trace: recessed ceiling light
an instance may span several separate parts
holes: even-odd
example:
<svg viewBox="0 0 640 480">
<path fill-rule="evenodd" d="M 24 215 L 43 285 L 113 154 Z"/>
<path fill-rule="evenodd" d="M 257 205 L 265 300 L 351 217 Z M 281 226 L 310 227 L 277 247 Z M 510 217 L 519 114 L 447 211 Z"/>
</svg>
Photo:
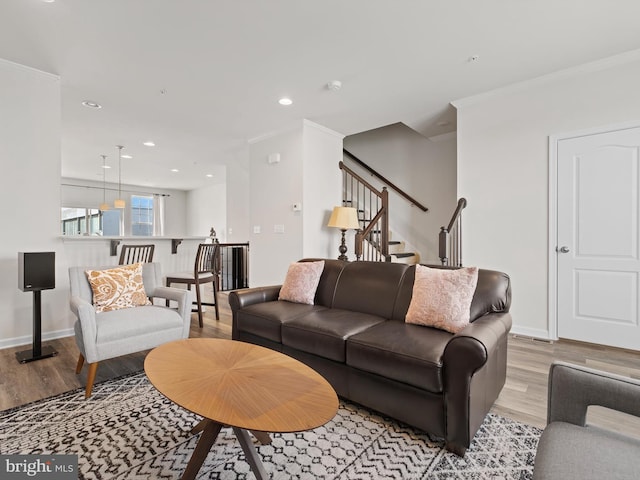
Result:
<svg viewBox="0 0 640 480">
<path fill-rule="evenodd" d="M 56 1 L 54 0 L 41 0 L 45 3 L 53 3 Z"/>
<path fill-rule="evenodd" d="M 132 155 L 127 154 L 123 154 L 121 157 L 121 158 L 126 159 L 131 159 L 133 158 Z"/>
<path fill-rule="evenodd" d="M 176 173 L 179 172 L 179 170 L 174 168 L 175 169 L 171 169 L 171 173 L 172 172 Z"/>
<path fill-rule="evenodd" d="M 206 177 L 211 178 L 215 175 L 212 174 L 206 174 Z"/>
<path fill-rule="evenodd" d="M 143 142 L 143 145 L 151 147 L 154 147 L 155 145 L 156 144 L 152 141 L 145 141 L 147 142 Z"/>
<path fill-rule="evenodd" d="M 103 107 L 98 103 L 93 101 L 87 100 L 86 100 L 82 102 L 82 105 L 90 108 L 94 108 L 99 109 Z"/>
<path fill-rule="evenodd" d="M 293 101 L 289 98 L 286 97 L 279 99 L 278 103 L 281 105 L 287 106 L 292 105 Z"/>
<path fill-rule="evenodd" d="M 108 169 L 112 168 L 110 166 L 105 164 L 105 165 L 102 166 L 103 169 Z"/>
</svg>

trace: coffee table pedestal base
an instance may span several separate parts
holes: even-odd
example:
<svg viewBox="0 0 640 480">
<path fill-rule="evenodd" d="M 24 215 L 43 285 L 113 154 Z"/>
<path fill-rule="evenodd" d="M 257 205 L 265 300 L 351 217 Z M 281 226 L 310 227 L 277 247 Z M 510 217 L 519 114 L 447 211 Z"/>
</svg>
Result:
<svg viewBox="0 0 640 480">
<path fill-rule="evenodd" d="M 194 480 L 221 430 L 224 425 L 209 419 L 204 419 L 192 429 L 192 433 L 203 431 L 185 471 L 180 479 L 184 480 Z M 263 466 L 259 456 L 247 431 L 237 427 L 232 427 L 235 434 L 242 448 L 248 463 L 257 480 L 265 480 L 269 478 Z M 270 438 L 267 433 L 261 432 L 253 432 L 262 443 L 270 443 Z"/>
</svg>

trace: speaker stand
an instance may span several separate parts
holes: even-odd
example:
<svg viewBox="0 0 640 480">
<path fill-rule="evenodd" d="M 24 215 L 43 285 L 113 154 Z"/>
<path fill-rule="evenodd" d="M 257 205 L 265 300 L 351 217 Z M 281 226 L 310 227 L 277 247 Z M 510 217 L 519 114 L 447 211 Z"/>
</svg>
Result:
<svg viewBox="0 0 640 480">
<path fill-rule="evenodd" d="M 32 350 L 21 351 L 16 353 L 17 361 L 22 364 L 46 358 L 53 357 L 59 353 L 49 346 L 42 347 L 41 336 L 41 290 L 33 290 L 33 341 Z"/>
</svg>

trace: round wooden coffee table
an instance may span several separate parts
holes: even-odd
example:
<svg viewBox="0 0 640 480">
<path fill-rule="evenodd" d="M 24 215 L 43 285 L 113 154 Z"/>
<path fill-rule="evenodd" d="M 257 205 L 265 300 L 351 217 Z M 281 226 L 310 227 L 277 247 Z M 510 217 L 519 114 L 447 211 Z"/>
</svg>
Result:
<svg viewBox="0 0 640 480">
<path fill-rule="evenodd" d="M 194 479 L 223 426 L 231 426 L 241 445 L 253 472 L 258 479 L 268 478 L 247 431 L 251 431 L 263 443 L 268 443 L 270 439 L 267 432 L 294 432 L 312 429 L 324 424 L 335 416 L 338 406 L 337 395 L 329 383 L 315 371 L 297 360 L 275 351 L 260 346 L 231 340 L 198 338 L 174 341 L 155 348 L 146 356 L 144 369 L 154 387 L 172 401 L 184 408 L 205 418 L 193 428 L 192 433 L 203 432 L 181 479 Z"/>
</svg>

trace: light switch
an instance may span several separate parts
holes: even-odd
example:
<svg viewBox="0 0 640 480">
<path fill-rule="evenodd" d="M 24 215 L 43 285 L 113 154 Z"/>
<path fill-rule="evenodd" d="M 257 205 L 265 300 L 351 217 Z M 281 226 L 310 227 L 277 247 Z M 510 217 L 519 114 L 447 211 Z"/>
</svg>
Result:
<svg viewBox="0 0 640 480">
<path fill-rule="evenodd" d="M 285 226 L 282 224 L 275 224 L 274 227 L 274 233 L 278 233 L 280 234 L 284 233 L 285 229 Z"/>
<path fill-rule="evenodd" d="M 259 225 L 255 225 L 253 228 L 253 233 L 256 234 L 260 234 L 261 232 L 261 227 Z"/>
</svg>

